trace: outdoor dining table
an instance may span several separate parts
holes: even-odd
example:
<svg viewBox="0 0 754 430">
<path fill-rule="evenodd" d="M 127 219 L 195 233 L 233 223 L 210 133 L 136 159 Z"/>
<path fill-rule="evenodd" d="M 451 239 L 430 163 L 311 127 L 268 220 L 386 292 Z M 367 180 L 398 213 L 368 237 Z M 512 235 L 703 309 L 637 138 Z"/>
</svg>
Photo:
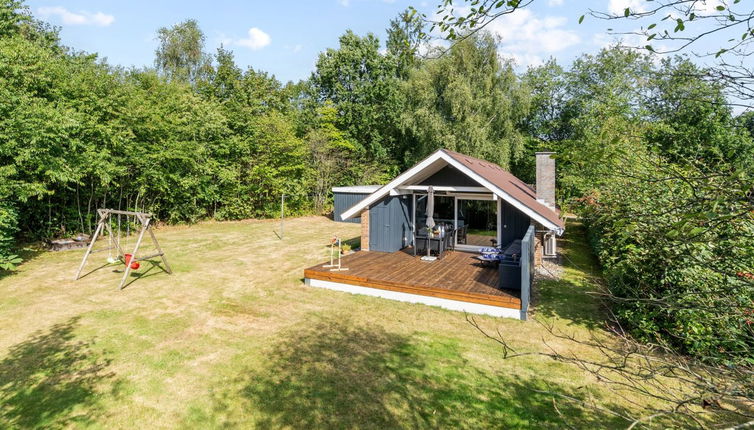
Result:
<svg viewBox="0 0 754 430">
<path fill-rule="evenodd" d="M 425 255 L 428 246 L 430 251 L 436 251 L 439 259 L 448 248 L 452 248 L 452 237 L 455 231 L 446 231 L 444 236 L 436 235 L 430 237 L 422 235 L 415 237 L 415 243 L 413 249 L 413 255 L 417 256 L 420 248 Z"/>
</svg>

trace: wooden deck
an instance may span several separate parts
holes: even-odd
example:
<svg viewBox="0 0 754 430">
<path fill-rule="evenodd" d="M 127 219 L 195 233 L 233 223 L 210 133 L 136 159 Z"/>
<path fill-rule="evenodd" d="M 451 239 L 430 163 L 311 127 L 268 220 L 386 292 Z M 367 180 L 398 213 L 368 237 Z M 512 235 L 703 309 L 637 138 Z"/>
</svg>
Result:
<svg viewBox="0 0 754 430">
<path fill-rule="evenodd" d="M 495 239 L 495 236 L 482 235 L 468 234 L 466 238 L 466 244 L 469 245 L 480 246 L 485 247 L 489 247 L 493 246 L 491 239 Z"/>
<path fill-rule="evenodd" d="M 357 252 L 342 258 L 342 267 L 348 267 L 348 271 L 333 272 L 323 266 L 328 263 L 323 263 L 304 270 L 304 278 L 412 294 L 520 310 L 521 304 L 518 291 L 498 290 L 498 272 L 496 268 L 482 266 L 474 257 L 474 254 L 457 251 L 447 252 L 442 259 L 431 262 L 423 261 L 406 250 L 392 253 L 369 251 Z"/>
</svg>

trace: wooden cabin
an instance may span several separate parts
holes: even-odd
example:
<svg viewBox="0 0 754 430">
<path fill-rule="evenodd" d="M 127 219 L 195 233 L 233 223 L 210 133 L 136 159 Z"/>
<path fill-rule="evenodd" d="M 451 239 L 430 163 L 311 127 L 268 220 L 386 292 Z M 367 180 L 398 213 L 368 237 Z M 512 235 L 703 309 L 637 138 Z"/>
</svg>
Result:
<svg viewBox="0 0 754 430">
<path fill-rule="evenodd" d="M 343 258 L 342 265 L 349 270 L 333 271 L 324 263 L 304 270 L 307 285 L 443 307 L 467 312 L 526 319 L 535 263 L 556 255 L 556 240 L 566 229 L 555 206 L 555 162 L 550 152 L 536 153 L 537 184 L 533 188 L 496 164 L 441 148 L 384 186 L 337 187 L 333 189 L 335 204 L 334 218 L 338 221 L 361 223 L 361 250 Z M 501 259 L 493 261 L 479 260 L 481 252 L 494 253 Z"/>
</svg>

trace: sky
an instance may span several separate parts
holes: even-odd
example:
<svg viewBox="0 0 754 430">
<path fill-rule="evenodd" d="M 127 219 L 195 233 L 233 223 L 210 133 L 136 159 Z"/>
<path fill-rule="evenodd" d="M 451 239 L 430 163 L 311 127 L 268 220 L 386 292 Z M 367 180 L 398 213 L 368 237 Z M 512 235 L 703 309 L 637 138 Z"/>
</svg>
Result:
<svg viewBox="0 0 754 430">
<path fill-rule="evenodd" d="M 274 74 L 280 81 L 307 79 L 313 70 L 319 53 L 329 48 L 337 48 L 339 36 L 349 29 L 361 35 L 371 32 L 378 36 L 384 46 L 389 21 L 410 5 L 431 16 L 439 0 L 289 0 L 285 2 L 225 0 L 204 1 L 142 0 L 119 1 L 111 0 L 30 0 L 27 4 L 35 17 L 60 27 L 63 43 L 78 50 L 98 54 L 114 65 L 142 67 L 153 65 L 156 44 L 155 35 L 158 28 L 173 25 L 189 18 L 197 19 L 206 36 L 206 49 L 213 53 L 221 44 L 234 52 L 237 64 L 243 68 L 250 66 Z M 581 53 L 593 53 L 617 39 L 606 34 L 608 23 L 588 17 L 579 25 L 578 18 L 590 9 L 621 12 L 625 6 L 640 7 L 641 0 L 536 0 L 532 6 L 492 23 L 488 28 L 502 38 L 499 48 L 501 57 L 512 58 L 520 69 L 539 64 L 552 56 L 566 67 Z"/>
</svg>

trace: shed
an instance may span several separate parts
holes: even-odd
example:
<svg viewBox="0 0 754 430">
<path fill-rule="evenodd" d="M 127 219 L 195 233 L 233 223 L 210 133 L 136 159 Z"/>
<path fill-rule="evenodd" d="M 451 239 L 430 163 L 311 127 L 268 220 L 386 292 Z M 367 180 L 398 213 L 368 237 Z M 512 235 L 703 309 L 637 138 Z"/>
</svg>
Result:
<svg viewBox="0 0 754 430">
<path fill-rule="evenodd" d="M 333 219 L 338 222 L 360 223 L 360 217 L 351 218 L 343 220 L 341 217 L 342 213 L 351 207 L 355 205 L 381 187 L 379 185 L 364 185 L 360 186 L 356 186 L 332 187 L 334 207 Z"/>
</svg>

